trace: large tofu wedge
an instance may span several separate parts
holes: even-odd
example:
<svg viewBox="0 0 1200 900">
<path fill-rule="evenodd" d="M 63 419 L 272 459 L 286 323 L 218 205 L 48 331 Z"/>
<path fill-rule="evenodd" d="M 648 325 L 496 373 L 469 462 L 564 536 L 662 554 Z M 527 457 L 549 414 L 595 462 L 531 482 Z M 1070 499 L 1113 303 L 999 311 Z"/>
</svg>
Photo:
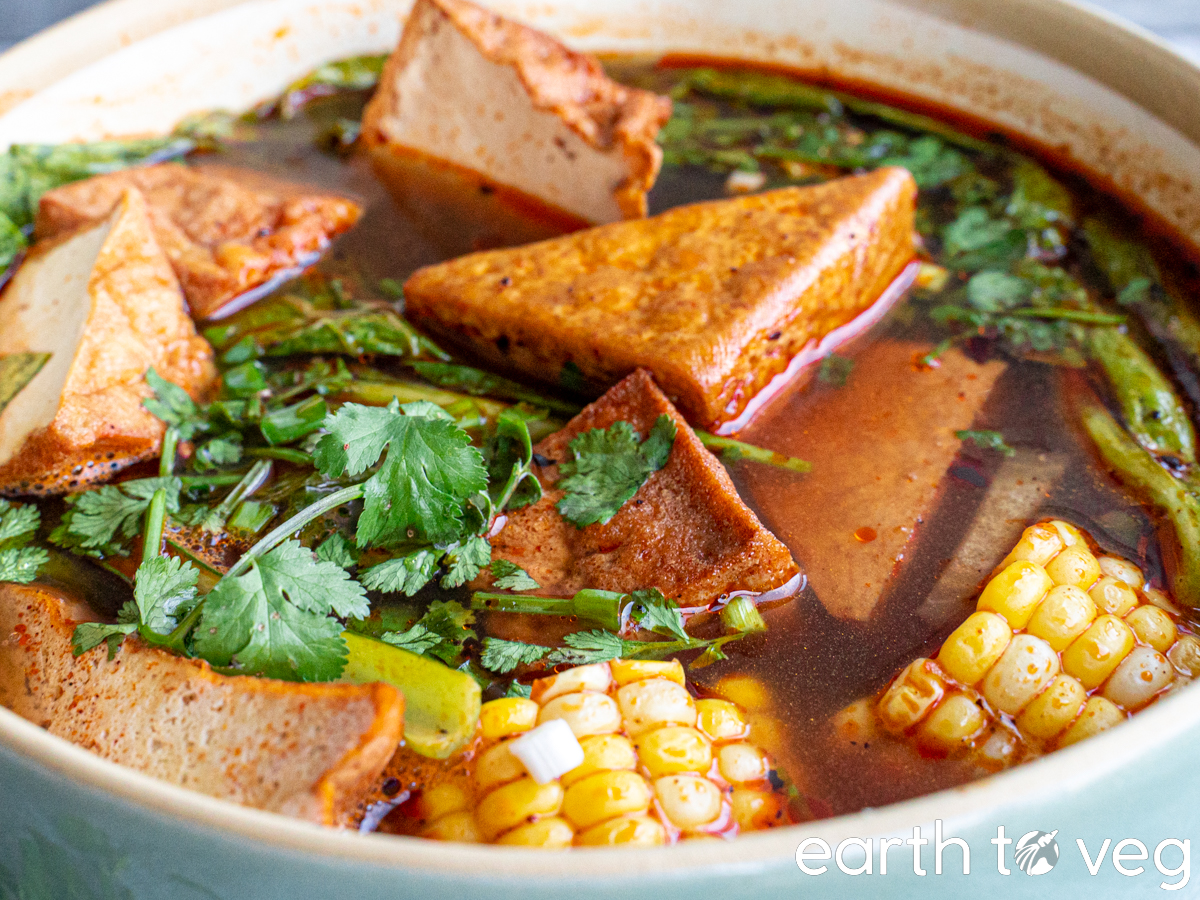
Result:
<svg viewBox="0 0 1200 900">
<path fill-rule="evenodd" d="M 954 432 L 970 428 L 1006 366 L 996 359 L 979 365 L 955 349 L 943 355 L 938 369 L 918 367 L 915 359 L 929 348 L 901 340 L 873 344 L 854 357 L 855 365 L 845 386 L 837 389 L 817 384 L 772 408 L 744 437 L 753 442 L 760 433 L 778 436 L 771 448 L 811 461 L 813 472 L 801 478 L 761 466 L 747 470 L 748 491 L 774 530 L 804 564 L 809 584 L 827 610 L 838 618 L 867 620 L 887 595 L 905 561 L 912 558 L 922 526 L 936 507 L 950 468 L 962 444 Z"/>
<path fill-rule="evenodd" d="M 670 115 L 670 100 L 609 80 L 595 58 L 574 52 L 547 35 L 504 18 L 463 0 L 417 0 L 363 119 L 363 136 L 368 145 L 384 145 L 453 163 L 595 224 L 646 215 L 646 195 L 662 163 L 655 136 Z"/>
<path fill-rule="evenodd" d="M 142 195 L 128 190 L 104 220 L 57 241 L 38 244 L 0 296 L 0 354 L 35 352 L 51 354 L 41 370 L 0 413 L 0 494 L 56 494 L 71 491 L 157 453 L 165 426 L 140 405 L 151 393 L 144 376 L 149 367 L 197 397 L 215 380 L 211 347 L 196 332 L 170 264 L 156 242 Z"/>
<path fill-rule="evenodd" d="M 750 400 L 803 350 L 871 307 L 912 258 L 915 184 L 905 169 L 888 168 L 815 186 L 783 189 L 752 196 L 680 207 L 653 218 L 613 224 L 518 248 L 477 253 L 419 270 L 405 284 L 408 313 L 424 327 L 468 347 L 481 359 L 557 384 L 567 364 L 575 365 L 593 388 L 605 389 L 639 367 L 646 368 L 693 425 L 706 428 L 738 417 Z"/>
<path fill-rule="evenodd" d="M 684 607 L 705 605 L 733 590 L 765 592 L 783 585 L 800 573 L 790 554 L 741 500 L 723 466 L 702 444 L 645 370 L 637 370 L 576 416 L 564 429 L 539 442 L 534 452 L 555 462 L 568 458 L 570 441 L 579 433 L 625 420 L 644 438 L 662 413 L 670 416 L 679 429 L 666 466 L 651 477 L 608 523 L 579 528 L 563 519 L 554 506 L 564 493 L 553 488 L 559 477 L 557 464 L 537 470 L 546 494 L 537 504 L 513 512 L 492 543 L 494 557 L 510 560 L 525 569 L 541 586 L 540 594 L 562 598 L 586 587 L 619 591 L 657 588 Z"/>
<path fill-rule="evenodd" d="M 52 190 L 41 197 L 35 229 L 38 238 L 53 236 L 105 218 L 128 187 L 140 190 L 146 196 L 156 237 L 172 263 L 195 318 L 209 318 L 246 293 L 314 262 L 333 237 L 355 225 L 361 212 L 359 205 L 345 198 L 271 180 L 253 173 L 231 168 L 195 169 L 174 162 L 97 176 Z"/>
<path fill-rule="evenodd" d="M 36 587 L 0 584 L 0 704 L 55 734 L 115 762 L 201 793 L 331 825 L 366 791 L 390 759 L 402 736 L 403 698 L 391 685 L 303 684 L 215 674 L 206 663 L 169 654 L 130 638 L 111 661 L 104 645 L 77 658 L 72 655 L 71 638 L 77 620 L 90 618 L 55 594 Z"/>
</svg>

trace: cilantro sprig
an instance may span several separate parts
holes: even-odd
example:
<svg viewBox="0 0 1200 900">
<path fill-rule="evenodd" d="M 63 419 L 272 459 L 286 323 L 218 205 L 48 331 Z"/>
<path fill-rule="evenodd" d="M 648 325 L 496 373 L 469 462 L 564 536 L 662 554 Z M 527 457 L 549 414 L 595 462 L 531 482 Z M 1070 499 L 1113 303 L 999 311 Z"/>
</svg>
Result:
<svg viewBox="0 0 1200 900">
<path fill-rule="evenodd" d="M 676 426 L 668 415 L 659 416 L 644 442 L 629 422 L 619 420 L 607 428 L 594 429 L 578 434 L 569 444 L 571 458 L 560 463 L 560 479 L 556 486 L 566 493 L 556 504 L 560 514 L 578 528 L 610 521 L 627 501 L 631 499 L 651 475 L 665 466 L 676 436 Z"/>
<path fill-rule="evenodd" d="M 0 499 L 0 581 L 26 584 L 33 581 L 41 567 L 49 561 L 49 553 L 43 548 L 31 544 L 40 524 L 40 513 L 36 506 L 25 504 L 16 504 Z"/>
</svg>

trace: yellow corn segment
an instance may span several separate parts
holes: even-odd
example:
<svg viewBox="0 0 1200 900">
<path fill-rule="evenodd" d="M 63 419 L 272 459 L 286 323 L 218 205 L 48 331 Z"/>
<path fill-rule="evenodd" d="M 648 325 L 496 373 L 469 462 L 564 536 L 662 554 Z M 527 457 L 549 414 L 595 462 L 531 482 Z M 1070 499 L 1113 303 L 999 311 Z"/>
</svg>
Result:
<svg viewBox="0 0 1200 900">
<path fill-rule="evenodd" d="M 437 786 L 421 796 L 422 835 L 430 838 L 549 848 L 614 845 L 658 845 L 702 837 L 724 837 L 792 822 L 792 812 L 770 757 L 753 742 L 744 709 L 726 699 L 695 699 L 687 688 L 683 668 L 678 662 L 616 661 L 569 669 L 533 684 L 532 699 L 505 698 L 482 705 L 479 743 L 468 786 Z M 538 785 L 509 748 L 510 741 L 553 718 L 566 721 L 583 749 L 583 763 L 554 781 Z"/>
<path fill-rule="evenodd" d="M 1200 640 L 1186 632 L 1172 603 L 1163 593 L 1146 585 L 1143 573 L 1131 562 L 1094 552 L 1090 537 L 1064 521 L 1052 521 L 1031 525 L 982 590 L 974 613 L 947 638 L 934 659 L 919 658 L 906 667 L 876 700 L 854 703 L 835 717 L 835 729 L 849 740 L 886 735 L 907 741 L 925 754 L 971 758 L 988 769 L 1005 768 L 1033 755 L 1067 746 L 1114 726 L 1176 686 L 1200 675 Z"/>
</svg>

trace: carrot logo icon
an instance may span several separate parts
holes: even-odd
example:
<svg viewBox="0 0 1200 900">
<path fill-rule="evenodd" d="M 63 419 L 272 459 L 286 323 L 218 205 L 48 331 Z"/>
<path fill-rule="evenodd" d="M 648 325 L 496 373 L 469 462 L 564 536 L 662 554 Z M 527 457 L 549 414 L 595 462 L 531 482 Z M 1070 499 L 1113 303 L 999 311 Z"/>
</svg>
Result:
<svg viewBox="0 0 1200 900">
<path fill-rule="evenodd" d="M 1059 848 L 1055 838 L 1057 830 L 1049 833 L 1038 831 L 1031 831 L 1022 836 L 1017 842 L 1014 848 L 1014 860 L 1017 866 L 1028 875 L 1040 875 L 1052 871 L 1059 858 Z"/>
</svg>

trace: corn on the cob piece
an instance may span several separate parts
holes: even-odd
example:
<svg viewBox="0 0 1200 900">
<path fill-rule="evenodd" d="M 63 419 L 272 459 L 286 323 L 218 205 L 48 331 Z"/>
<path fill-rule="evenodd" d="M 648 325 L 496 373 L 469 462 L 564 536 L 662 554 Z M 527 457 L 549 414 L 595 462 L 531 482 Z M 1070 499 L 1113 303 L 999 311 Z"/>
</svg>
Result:
<svg viewBox="0 0 1200 900">
<path fill-rule="evenodd" d="M 1064 747 L 1114 726 L 1176 686 L 1200 675 L 1200 640 L 1186 632 L 1176 608 L 1163 593 L 1146 585 L 1143 573 L 1131 562 L 1095 552 L 1090 537 L 1068 523 L 1056 520 L 1029 526 L 981 592 L 975 612 L 947 638 L 934 659 L 919 658 L 908 665 L 875 700 L 854 703 L 835 718 L 837 733 L 854 742 L 882 733 L 909 742 L 925 754 L 970 757 L 987 768 L 1004 768 L 1032 755 Z"/>
<path fill-rule="evenodd" d="M 556 848 L 571 846 L 657 845 L 705 836 L 726 836 L 792 822 L 788 799 L 768 754 L 755 744 L 745 711 L 726 699 L 695 699 L 687 688 L 682 666 L 677 662 L 615 660 L 607 663 L 575 667 L 534 683 L 531 699 L 509 698 L 486 702 L 481 711 L 480 740 L 469 785 L 437 786 L 420 797 L 421 834 L 430 838 Z M 558 777 L 539 785 L 510 747 L 533 729 L 558 718 L 569 725 L 582 750 L 583 762 Z"/>
</svg>

